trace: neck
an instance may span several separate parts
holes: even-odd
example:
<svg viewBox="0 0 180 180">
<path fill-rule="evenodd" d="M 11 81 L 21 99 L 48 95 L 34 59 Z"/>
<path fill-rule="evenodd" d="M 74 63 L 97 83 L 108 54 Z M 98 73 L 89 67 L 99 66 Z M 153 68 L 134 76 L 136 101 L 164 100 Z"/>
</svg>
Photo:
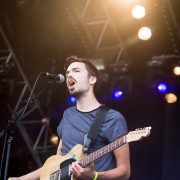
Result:
<svg viewBox="0 0 180 180">
<path fill-rule="evenodd" d="M 81 111 L 86 112 L 93 110 L 97 108 L 101 105 L 97 100 L 94 94 L 92 93 L 90 94 L 84 95 L 77 99 L 77 109 Z"/>
</svg>

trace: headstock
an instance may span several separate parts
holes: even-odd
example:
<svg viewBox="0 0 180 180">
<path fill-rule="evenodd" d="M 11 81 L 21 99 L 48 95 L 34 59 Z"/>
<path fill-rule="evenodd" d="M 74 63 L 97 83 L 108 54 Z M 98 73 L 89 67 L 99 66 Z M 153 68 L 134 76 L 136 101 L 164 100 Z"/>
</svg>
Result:
<svg viewBox="0 0 180 180">
<path fill-rule="evenodd" d="M 126 136 L 126 142 L 136 141 L 140 140 L 145 137 L 149 136 L 150 134 L 151 127 L 147 127 L 143 128 L 139 128 L 134 131 L 130 131 Z"/>
</svg>

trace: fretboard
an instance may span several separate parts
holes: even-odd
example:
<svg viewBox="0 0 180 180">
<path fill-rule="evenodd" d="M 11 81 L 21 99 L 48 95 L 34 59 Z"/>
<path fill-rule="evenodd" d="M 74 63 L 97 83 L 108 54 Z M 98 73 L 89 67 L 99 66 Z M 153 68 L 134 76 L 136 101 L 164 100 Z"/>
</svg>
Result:
<svg viewBox="0 0 180 180">
<path fill-rule="evenodd" d="M 81 162 L 79 162 L 82 167 L 86 167 L 89 164 L 93 162 L 104 155 L 112 151 L 125 143 L 126 143 L 126 135 L 123 136 L 117 139 L 111 143 L 96 151 L 90 154 L 84 158 L 79 161 Z"/>
</svg>

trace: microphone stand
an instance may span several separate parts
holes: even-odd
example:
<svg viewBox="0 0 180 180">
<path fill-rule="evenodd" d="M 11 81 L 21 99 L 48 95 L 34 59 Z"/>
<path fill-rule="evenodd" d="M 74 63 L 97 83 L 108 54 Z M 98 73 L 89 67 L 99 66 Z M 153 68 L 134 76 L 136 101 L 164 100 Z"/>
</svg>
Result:
<svg viewBox="0 0 180 180">
<path fill-rule="evenodd" d="M 7 125 L 0 133 L 0 139 L 4 137 L 5 137 L 4 142 L 2 154 L 0 169 L 0 180 L 2 179 L 3 163 L 5 155 L 6 145 L 7 145 L 6 159 L 5 166 L 4 180 L 7 180 L 7 176 L 8 170 L 9 161 L 11 146 L 13 139 L 13 137 L 14 133 L 13 128 L 15 124 L 18 120 L 22 119 L 23 116 L 30 102 L 31 101 L 28 101 L 25 107 L 20 110 L 17 114 L 12 117 L 12 120 L 8 120 L 8 124 Z M 31 99 L 32 93 L 31 94 L 29 98 Z M 20 115 L 20 116 L 18 119 L 17 117 Z"/>
<path fill-rule="evenodd" d="M 5 129 L 1 131 L 0 135 L 0 139 L 4 137 L 5 135 L 5 138 L 3 148 L 1 163 L 0 170 L 0 179 L 3 179 L 1 178 L 2 174 L 4 157 L 5 154 L 6 145 L 7 143 L 7 149 L 6 158 L 5 167 L 4 180 L 7 180 L 7 176 L 9 161 L 11 146 L 13 140 L 13 136 L 14 132 L 11 130 L 14 123 L 14 122 L 9 120 L 8 123 L 8 124 L 5 128 Z"/>
<path fill-rule="evenodd" d="M 13 117 L 13 120 L 9 120 L 8 123 L 8 124 L 0 133 L 0 139 L 4 137 L 5 136 L 4 142 L 2 155 L 0 169 L 0 180 L 2 179 L 2 175 L 3 165 L 4 158 L 6 146 L 7 143 L 6 163 L 5 161 L 5 163 L 4 180 L 7 180 L 7 175 L 8 171 L 9 161 L 10 154 L 12 141 L 13 141 L 13 137 L 14 133 L 13 130 L 12 130 L 15 123 L 20 120 L 23 119 L 23 116 L 27 109 L 31 101 L 33 102 L 32 96 L 38 80 L 41 75 L 43 75 L 42 71 L 37 77 L 33 87 L 30 93 L 27 103 L 24 108 L 21 109 L 20 112 L 17 113 L 18 115 L 16 115 Z M 53 83 L 51 82 L 53 81 L 49 81 L 49 84 Z M 17 118 L 18 116 L 19 114 L 20 116 L 21 117 Z M 38 95 L 39 96 L 41 93 Z M 35 99 L 38 97 L 34 98 Z"/>
</svg>

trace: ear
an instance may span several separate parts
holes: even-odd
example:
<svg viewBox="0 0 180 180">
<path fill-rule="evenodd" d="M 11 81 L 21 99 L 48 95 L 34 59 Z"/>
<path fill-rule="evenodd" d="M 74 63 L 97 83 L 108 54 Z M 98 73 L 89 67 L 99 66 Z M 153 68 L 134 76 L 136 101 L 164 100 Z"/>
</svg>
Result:
<svg viewBox="0 0 180 180">
<path fill-rule="evenodd" d="M 95 76 L 90 76 L 89 81 L 90 84 L 92 85 L 96 83 L 97 79 Z"/>
</svg>

